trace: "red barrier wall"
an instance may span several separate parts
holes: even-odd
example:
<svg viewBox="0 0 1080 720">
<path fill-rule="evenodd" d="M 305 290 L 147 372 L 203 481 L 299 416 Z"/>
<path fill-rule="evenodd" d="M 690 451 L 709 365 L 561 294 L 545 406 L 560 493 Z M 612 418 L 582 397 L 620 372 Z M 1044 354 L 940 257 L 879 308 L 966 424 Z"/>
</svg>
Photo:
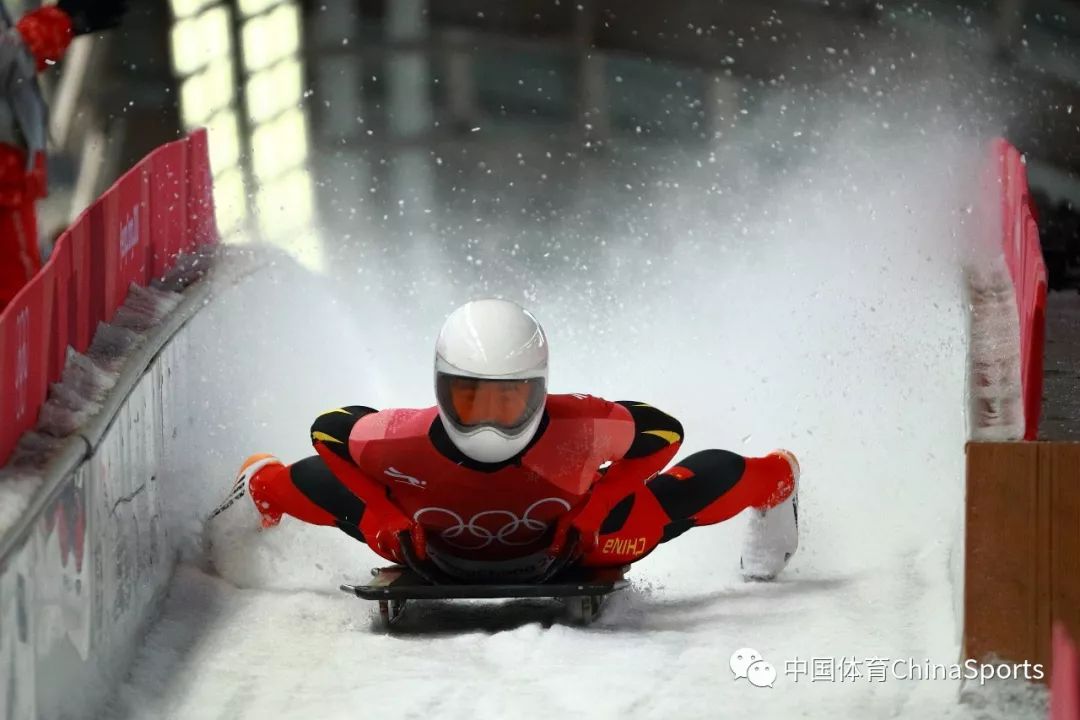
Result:
<svg viewBox="0 0 1080 720">
<path fill-rule="evenodd" d="M 1037 225 L 1033 215 L 1025 168 L 1020 153 L 1004 139 L 995 141 L 994 151 L 999 167 L 1001 199 L 1001 223 L 1003 250 L 1014 286 L 1020 323 L 1021 341 L 1021 375 L 1025 421 L 1025 440 L 1036 440 L 1041 407 L 1047 278 L 1039 240 Z"/>
<path fill-rule="evenodd" d="M 7 461 L 19 437 L 36 423 L 38 412 L 45 400 L 49 383 L 60 379 L 68 346 L 81 352 L 88 349 L 98 322 L 109 321 L 123 302 L 132 283 L 144 286 L 169 271 L 178 255 L 217 241 L 206 132 L 201 129 L 188 137 L 157 149 L 124 175 L 89 208 L 59 238 L 48 261 L 41 271 L 0 314 L 0 466 Z"/>
<path fill-rule="evenodd" d="M 188 187 L 187 158 L 189 144 L 173 143 L 157 149 L 150 156 L 150 174 L 153 180 L 150 184 L 150 220 L 151 272 L 154 277 L 161 277 L 170 267 L 172 259 L 189 238 L 187 206 Z"/>
</svg>

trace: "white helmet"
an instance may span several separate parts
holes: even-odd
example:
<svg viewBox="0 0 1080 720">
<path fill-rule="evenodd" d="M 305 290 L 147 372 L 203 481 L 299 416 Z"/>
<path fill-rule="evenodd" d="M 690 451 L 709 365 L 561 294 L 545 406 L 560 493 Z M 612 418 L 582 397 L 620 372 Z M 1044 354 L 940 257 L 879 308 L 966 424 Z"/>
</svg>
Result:
<svg viewBox="0 0 1080 720">
<path fill-rule="evenodd" d="M 548 368 L 548 350 L 546 337 L 537 319 L 522 307 L 508 300 L 485 299 L 466 303 L 448 317 L 439 335 L 436 346 L 435 381 L 438 410 L 447 434 L 456 447 L 468 457 L 480 462 L 497 463 L 512 458 L 528 445 L 541 422 L 545 403 Z"/>
</svg>

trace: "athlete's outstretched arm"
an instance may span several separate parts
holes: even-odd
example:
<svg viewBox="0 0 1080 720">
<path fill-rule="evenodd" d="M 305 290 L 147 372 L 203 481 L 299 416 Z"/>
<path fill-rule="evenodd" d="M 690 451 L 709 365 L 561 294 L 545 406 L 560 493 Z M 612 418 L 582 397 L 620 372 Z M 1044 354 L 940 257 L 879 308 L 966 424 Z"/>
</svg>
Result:
<svg viewBox="0 0 1080 720">
<path fill-rule="evenodd" d="M 366 504 L 365 519 L 380 517 L 378 523 L 386 526 L 387 532 L 397 533 L 405 526 L 412 532 L 415 553 L 422 558 L 427 555 L 421 530 L 390 500 L 387 487 L 373 480 L 360 470 L 352 453 L 350 439 L 354 426 L 363 418 L 378 411 L 366 406 L 345 406 L 320 414 L 311 427 L 311 439 L 314 447 L 329 469 L 346 487 Z M 368 540 L 370 546 L 391 548 L 397 539 L 386 537 L 382 532 L 377 543 Z"/>
<path fill-rule="evenodd" d="M 564 517 L 557 528 L 551 551 L 556 554 L 561 551 L 568 529 L 572 526 L 578 530 L 587 549 L 591 540 L 595 538 L 604 519 L 618 502 L 638 489 L 667 466 L 673 459 L 683 441 L 683 427 L 677 419 L 650 405 L 635 401 L 621 401 L 607 404 L 609 413 L 605 421 L 612 441 L 606 452 L 611 464 L 592 487 L 584 503 Z"/>
<path fill-rule="evenodd" d="M 615 405 L 625 409 L 626 415 L 624 422 L 631 422 L 633 430 L 629 447 L 612 449 L 612 464 L 594 487 L 594 491 L 601 490 L 607 492 L 609 488 L 617 493 L 621 489 L 644 483 L 672 461 L 683 441 L 683 426 L 676 418 L 648 404 L 635 401 L 618 401 Z"/>
<path fill-rule="evenodd" d="M 350 437 L 354 427 L 362 418 L 377 412 L 374 408 L 359 406 L 345 406 L 322 413 L 314 422 L 311 428 L 311 441 L 317 452 L 334 474 L 366 501 L 368 496 L 386 497 L 386 488 L 373 481 L 361 472 L 350 450 Z"/>
<path fill-rule="evenodd" d="M 328 450 L 341 459 L 354 466 L 357 465 L 350 452 L 349 438 L 357 422 L 369 415 L 375 414 L 378 410 L 365 406 L 356 405 L 336 408 L 325 412 L 318 416 L 311 427 L 311 441 L 317 450 L 322 447 Z"/>
</svg>

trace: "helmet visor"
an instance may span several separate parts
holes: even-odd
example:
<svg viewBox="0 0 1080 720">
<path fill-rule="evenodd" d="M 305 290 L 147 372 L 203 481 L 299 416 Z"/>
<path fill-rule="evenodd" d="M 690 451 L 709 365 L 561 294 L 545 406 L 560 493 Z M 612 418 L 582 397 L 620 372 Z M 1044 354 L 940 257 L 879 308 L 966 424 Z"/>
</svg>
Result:
<svg viewBox="0 0 1080 720">
<path fill-rule="evenodd" d="M 451 421 L 462 430 L 483 426 L 492 427 L 511 433 L 521 430 L 536 414 L 543 404 L 546 392 L 544 379 L 536 378 L 503 380 L 483 379 L 439 373 L 437 377 L 436 387 L 438 402 Z"/>
</svg>

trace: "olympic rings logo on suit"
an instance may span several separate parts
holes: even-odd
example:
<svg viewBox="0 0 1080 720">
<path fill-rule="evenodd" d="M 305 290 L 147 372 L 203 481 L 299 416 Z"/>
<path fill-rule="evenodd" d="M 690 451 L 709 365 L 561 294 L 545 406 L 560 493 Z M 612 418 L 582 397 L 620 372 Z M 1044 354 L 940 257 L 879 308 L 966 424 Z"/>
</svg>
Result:
<svg viewBox="0 0 1080 720">
<path fill-rule="evenodd" d="M 438 507 L 425 507 L 416 511 L 413 516 L 413 521 L 419 523 L 421 517 L 432 512 L 449 516 L 455 523 L 439 532 L 439 537 L 448 544 L 461 549 L 474 550 L 482 549 L 496 543 L 506 546 L 522 546 L 530 544 L 539 539 L 550 526 L 550 524 L 529 516 L 540 506 L 551 503 L 561 505 L 564 510 L 569 510 L 571 506 L 565 499 L 550 497 L 538 500 L 528 507 L 520 517 L 510 510 L 487 510 L 475 514 L 467 521 L 459 514 L 446 508 Z M 488 518 L 507 518 L 496 530 L 480 524 L 481 519 Z M 476 542 L 462 542 L 466 537 L 471 537 Z"/>
</svg>

